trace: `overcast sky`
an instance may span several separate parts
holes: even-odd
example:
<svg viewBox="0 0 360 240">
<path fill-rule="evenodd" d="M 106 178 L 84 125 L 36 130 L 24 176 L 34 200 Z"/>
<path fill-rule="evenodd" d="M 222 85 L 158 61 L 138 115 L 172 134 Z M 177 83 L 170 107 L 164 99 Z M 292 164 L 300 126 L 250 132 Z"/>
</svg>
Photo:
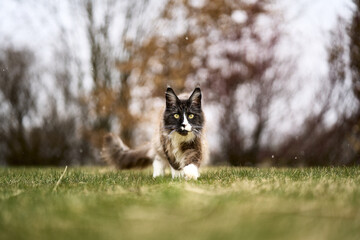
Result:
<svg viewBox="0 0 360 240">
<path fill-rule="evenodd" d="M 11 45 L 16 46 L 26 46 L 37 51 L 46 62 L 51 59 L 51 50 L 57 42 L 60 30 L 59 26 L 63 26 L 70 33 L 73 44 L 85 61 L 89 56 L 85 29 L 80 27 L 84 24 L 83 12 L 76 7 L 77 1 L 68 1 L 28 0 L 24 1 L 2 0 L 0 3 L 0 42 L 1 46 Z M 287 29 L 290 41 L 289 46 L 284 44 L 284 51 L 300 53 L 302 59 L 301 66 L 303 70 L 313 74 L 317 72 L 320 73 L 325 73 L 327 69 L 323 59 L 327 57 L 324 46 L 329 30 L 333 27 L 336 22 L 337 16 L 341 16 L 347 19 L 351 16 L 352 0 L 300 0 L 296 1 L 278 0 L 277 4 L 283 11 L 284 17 L 284 21 L 288 22 Z M 114 41 L 118 40 L 119 34 L 122 28 L 121 18 L 117 18 L 117 24 L 119 31 L 114 31 L 112 36 Z M 164 1 L 153 1 L 155 5 Z M 100 4 L 96 12 L 101 13 Z M 117 15 L 122 15 L 126 13 L 118 11 Z M 154 15 L 153 11 L 149 11 L 145 14 L 150 14 Z"/>
</svg>

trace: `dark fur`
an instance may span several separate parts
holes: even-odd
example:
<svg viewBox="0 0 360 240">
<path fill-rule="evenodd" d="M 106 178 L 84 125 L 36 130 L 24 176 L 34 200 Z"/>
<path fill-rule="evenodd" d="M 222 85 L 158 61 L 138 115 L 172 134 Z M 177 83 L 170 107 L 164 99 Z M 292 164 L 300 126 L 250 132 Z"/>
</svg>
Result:
<svg viewBox="0 0 360 240">
<path fill-rule="evenodd" d="M 189 99 L 181 100 L 178 98 L 172 88 L 167 88 L 166 95 L 166 108 L 163 116 L 164 128 L 170 133 L 175 130 L 180 134 L 185 136 L 189 133 L 187 131 L 181 130 L 181 128 L 184 118 L 184 114 L 188 116 L 193 113 L 194 118 L 190 120 L 187 116 L 188 121 L 192 126 L 193 130 L 195 134 L 200 134 L 203 127 L 204 120 L 204 116 L 201 107 L 201 92 L 200 88 L 196 88 L 191 95 Z M 174 114 L 179 114 L 180 118 L 175 120 Z"/>
<path fill-rule="evenodd" d="M 110 164 L 115 166 L 119 169 L 143 168 L 148 166 L 152 163 L 152 159 L 147 156 L 150 148 L 150 144 L 144 146 L 138 149 L 132 150 L 123 148 L 119 145 L 117 141 L 121 140 L 117 137 L 111 134 L 109 134 L 104 137 L 104 142 L 102 154 L 103 159 Z"/>
<path fill-rule="evenodd" d="M 192 163 L 199 167 L 202 159 L 202 153 L 201 134 L 204 123 L 204 115 L 201 106 L 201 99 L 202 97 L 200 88 L 196 88 L 188 99 L 179 99 L 175 93 L 171 88 L 167 88 L 165 96 L 166 100 L 166 106 L 161 123 L 159 139 L 162 149 L 155 149 L 158 154 L 164 157 L 165 156 L 171 166 L 176 170 L 181 170 L 182 168 L 172 152 L 172 145 L 170 135 L 175 131 L 183 136 L 187 136 L 188 132 L 185 130 L 181 130 L 184 114 L 186 114 L 188 121 L 192 126 L 192 130 L 195 135 L 194 140 L 181 143 L 180 150 L 184 155 L 185 166 Z M 141 148 L 133 150 L 127 148 L 122 142 L 120 138 L 109 133 L 104 139 L 104 143 L 102 151 L 102 158 L 111 165 L 115 165 L 118 169 L 142 168 L 151 164 L 153 160 L 149 155 L 151 144 L 146 145 Z M 175 119 L 173 114 L 179 114 L 179 118 Z M 190 114 L 194 115 L 194 119 L 188 119 Z"/>
<path fill-rule="evenodd" d="M 191 124 L 192 130 L 196 136 L 193 141 L 181 143 L 180 150 L 185 156 L 185 166 L 192 163 L 199 167 L 202 159 L 201 144 L 201 133 L 204 123 L 204 115 L 201 106 L 201 92 L 200 88 L 196 88 L 188 99 L 179 99 L 171 88 L 168 88 L 166 92 L 166 107 L 163 118 L 164 129 L 168 135 L 175 131 L 181 135 L 186 136 L 189 132 L 181 129 L 185 114 L 189 123 Z M 170 165 L 176 170 L 181 170 L 181 166 L 176 160 L 171 151 L 172 147 L 170 138 L 166 137 L 162 134 L 161 137 L 162 148 Z M 194 119 L 188 119 L 190 114 L 194 115 Z M 174 118 L 174 114 L 179 114 L 180 118 Z"/>
<path fill-rule="evenodd" d="M 161 136 L 162 149 L 169 163 L 174 169 L 178 170 L 180 169 L 180 165 L 177 161 L 176 163 L 175 155 L 174 157 L 170 150 L 171 148 L 171 144 L 170 139 L 167 138 L 162 135 Z"/>
</svg>

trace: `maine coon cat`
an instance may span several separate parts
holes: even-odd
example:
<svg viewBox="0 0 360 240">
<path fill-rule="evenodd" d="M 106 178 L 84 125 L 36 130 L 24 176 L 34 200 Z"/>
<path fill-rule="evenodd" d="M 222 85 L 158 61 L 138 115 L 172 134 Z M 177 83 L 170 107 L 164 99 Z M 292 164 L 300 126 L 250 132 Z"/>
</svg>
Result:
<svg viewBox="0 0 360 240">
<path fill-rule="evenodd" d="M 151 143 L 134 150 L 130 149 L 122 142 L 120 138 L 112 134 L 105 136 L 102 152 L 102 156 L 104 160 L 120 169 L 125 169 L 146 167 L 151 164 L 153 165 L 153 178 L 165 175 L 165 167 L 170 167 L 173 178 L 180 177 L 187 179 L 197 179 L 200 175 L 198 170 L 202 162 L 206 162 L 208 157 L 207 143 L 204 134 L 204 130 L 205 120 L 201 102 L 202 96 L 199 86 L 190 94 L 182 94 L 177 96 L 172 88 L 168 87 L 165 94 L 165 105 L 163 110 L 159 119 L 158 128 L 152 139 Z"/>
</svg>

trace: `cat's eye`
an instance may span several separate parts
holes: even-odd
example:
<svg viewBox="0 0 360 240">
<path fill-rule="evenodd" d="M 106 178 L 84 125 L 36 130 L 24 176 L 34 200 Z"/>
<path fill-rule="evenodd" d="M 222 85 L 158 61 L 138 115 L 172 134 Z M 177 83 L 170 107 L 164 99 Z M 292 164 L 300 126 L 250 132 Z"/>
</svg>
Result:
<svg viewBox="0 0 360 240">
<path fill-rule="evenodd" d="M 188 115 L 189 120 L 190 119 L 193 119 L 194 118 L 194 114 L 192 114 Z"/>
<path fill-rule="evenodd" d="M 179 117 L 179 114 L 174 114 L 174 118 L 177 119 L 179 119 L 180 115 Z"/>
</svg>

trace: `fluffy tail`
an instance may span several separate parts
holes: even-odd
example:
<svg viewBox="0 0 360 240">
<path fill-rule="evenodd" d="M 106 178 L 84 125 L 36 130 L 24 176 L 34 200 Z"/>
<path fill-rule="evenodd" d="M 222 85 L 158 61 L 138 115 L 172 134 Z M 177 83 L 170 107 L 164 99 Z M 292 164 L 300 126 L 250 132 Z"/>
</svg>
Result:
<svg viewBox="0 0 360 240">
<path fill-rule="evenodd" d="M 123 143 L 120 138 L 112 134 L 107 134 L 104 138 L 103 146 L 101 154 L 103 160 L 109 164 L 114 166 L 119 169 L 143 168 L 151 165 L 153 160 L 149 156 L 150 144 L 144 146 L 138 149 L 132 150 Z"/>
</svg>

